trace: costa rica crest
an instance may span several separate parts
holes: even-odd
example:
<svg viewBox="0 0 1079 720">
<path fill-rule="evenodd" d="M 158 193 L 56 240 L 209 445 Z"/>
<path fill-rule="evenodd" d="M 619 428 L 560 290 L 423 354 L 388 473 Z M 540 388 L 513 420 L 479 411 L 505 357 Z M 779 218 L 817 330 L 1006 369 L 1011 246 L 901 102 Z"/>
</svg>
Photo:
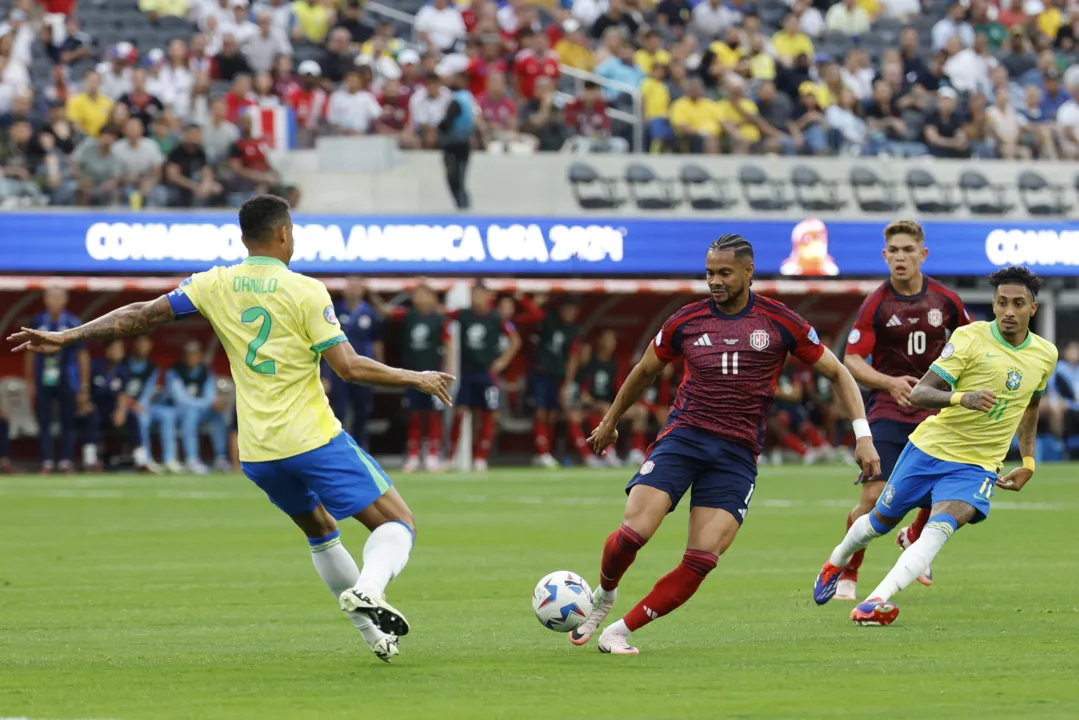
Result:
<svg viewBox="0 0 1079 720">
<path fill-rule="evenodd" d="M 933 308 L 928 311 L 927 319 L 929 324 L 934 327 L 940 327 L 943 322 L 943 314 L 941 310 L 936 308 Z"/>
<path fill-rule="evenodd" d="M 1018 370 L 1013 368 L 1009 370 L 1006 380 L 1006 388 L 1010 391 L 1016 391 L 1020 386 L 1022 380 L 1022 376 Z"/>
<path fill-rule="evenodd" d="M 770 340 L 768 332 L 764 330 L 754 330 L 749 337 L 750 346 L 756 350 L 762 350 L 768 347 L 770 343 Z"/>
</svg>

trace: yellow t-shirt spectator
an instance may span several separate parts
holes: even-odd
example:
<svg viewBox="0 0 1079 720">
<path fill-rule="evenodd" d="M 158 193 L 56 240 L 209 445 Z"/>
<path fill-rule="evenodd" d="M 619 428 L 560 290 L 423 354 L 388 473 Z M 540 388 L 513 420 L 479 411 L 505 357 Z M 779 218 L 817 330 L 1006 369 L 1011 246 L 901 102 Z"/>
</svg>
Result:
<svg viewBox="0 0 1079 720">
<path fill-rule="evenodd" d="M 138 6 L 140 11 L 144 13 L 155 13 L 160 16 L 175 17 L 186 17 L 189 9 L 188 0 L 139 0 Z"/>
<path fill-rule="evenodd" d="M 639 49 L 634 56 L 634 62 L 646 75 L 650 75 L 655 64 L 670 65 L 671 61 L 671 56 L 666 50 L 660 49 L 654 54 L 648 52 L 644 49 Z"/>
<path fill-rule="evenodd" d="M 741 98 L 737 104 L 742 109 L 742 114 L 738 113 L 732 101 L 725 99 L 718 101 L 717 106 L 718 119 L 720 123 L 730 122 L 737 125 L 739 134 L 746 142 L 755 143 L 761 140 L 761 135 L 758 127 L 745 118 L 751 116 L 759 116 L 759 109 L 753 101 L 747 98 Z"/>
<path fill-rule="evenodd" d="M 722 65 L 726 68 L 734 68 L 744 54 L 743 50 L 732 48 L 723 42 L 717 41 L 711 44 L 709 48 Z"/>
<path fill-rule="evenodd" d="M 669 90 L 666 84 L 662 81 L 649 77 L 644 80 L 640 87 L 642 98 L 644 116 L 646 120 L 668 117 L 671 103 Z"/>
<path fill-rule="evenodd" d="M 776 66 L 775 59 L 769 54 L 764 52 L 754 55 L 750 60 L 750 70 L 753 78 L 759 80 L 774 80 L 776 76 Z"/>
<path fill-rule="evenodd" d="M 291 4 L 297 21 L 305 38 L 313 43 L 320 44 L 324 41 L 330 27 L 330 11 L 323 5 L 314 0 L 297 0 Z"/>
<path fill-rule="evenodd" d="M 856 6 L 864 10 L 869 17 L 871 21 L 875 19 L 881 10 L 881 6 L 879 0 L 857 0 Z"/>
<path fill-rule="evenodd" d="M 675 132 L 680 132 L 682 127 L 689 126 L 695 133 L 719 134 L 720 130 L 716 102 L 703 97 L 695 101 L 686 96 L 675 101 L 670 108 L 670 123 Z"/>
<path fill-rule="evenodd" d="M 587 71 L 591 71 L 595 64 L 594 56 L 591 49 L 576 43 L 571 42 L 563 38 L 558 41 L 554 48 L 554 52 L 559 58 L 562 64 L 581 70 Z"/>
<path fill-rule="evenodd" d="M 88 134 L 95 137 L 99 134 L 101 129 L 108 122 L 114 103 L 110 98 L 99 92 L 94 99 L 85 93 L 78 93 L 67 100 L 65 112 L 68 120 Z"/>
<path fill-rule="evenodd" d="M 823 84 L 810 81 L 803 81 L 799 87 L 799 94 L 814 94 L 822 111 L 827 108 L 835 102 L 835 100 L 827 86 Z"/>
<path fill-rule="evenodd" d="M 392 38 L 387 43 L 380 56 L 392 59 L 404 48 L 403 44 L 401 40 L 397 38 Z M 369 40 L 361 44 L 359 55 L 364 56 L 374 57 L 375 53 L 373 42 Z"/>
<path fill-rule="evenodd" d="M 1050 39 L 1055 39 L 1063 22 L 1063 16 L 1061 10 L 1056 7 L 1049 7 L 1037 16 L 1036 20 L 1036 24 L 1040 32 Z"/>
<path fill-rule="evenodd" d="M 781 30 L 772 36 L 771 42 L 777 56 L 783 61 L 790 62 L 799 55 L 806 54 L 812 57 L 815 53 L 813 43 L 807 34 L 801 32 L 789 35 Z"/>
</svg>

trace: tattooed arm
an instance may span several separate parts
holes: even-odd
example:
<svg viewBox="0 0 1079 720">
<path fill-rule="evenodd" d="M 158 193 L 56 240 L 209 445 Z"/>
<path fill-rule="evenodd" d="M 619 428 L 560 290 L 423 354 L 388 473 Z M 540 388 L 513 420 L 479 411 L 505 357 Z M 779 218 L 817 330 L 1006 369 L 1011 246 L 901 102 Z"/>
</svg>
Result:
<svg viewBox="0 0 1079 720">
<path fill-rule="evenodd" d="M 57 352 L 65 346 L 85 341 L 110 339 L 144 333 L 175 318 L 174 312 L 166 296 L 161 296 L 155 300 L 127 305 L 85 324 L 59 332 L 47 332 L 26 328 L 10 336 L 8 340 L 17 345 L 12 352 L 30 352 L 48 354 Z"/>
</svg>

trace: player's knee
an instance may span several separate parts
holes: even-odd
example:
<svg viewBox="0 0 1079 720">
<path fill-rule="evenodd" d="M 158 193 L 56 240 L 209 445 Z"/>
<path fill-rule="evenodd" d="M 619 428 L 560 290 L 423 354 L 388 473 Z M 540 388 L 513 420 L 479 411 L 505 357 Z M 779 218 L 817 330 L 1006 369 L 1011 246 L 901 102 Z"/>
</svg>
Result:
<svg viewBox="0 0 1079 720">
<path fill-rule="evenodd" d="M 863 513 L 869 511 L 875 506 L 879 499 L 886 483 L 884 482 L 870 482 L 863 483 L 860 503 L 861 509 L 864 508 Z"/>
<path fill-rule="evenodd" d="M 898 519 L 886 517 L 880 514 L 878 510 L 874 509 L 869 515 L 870 526 L 873 532 L 878 536 L 888 533 L 898 524 Z"/>
</svg>

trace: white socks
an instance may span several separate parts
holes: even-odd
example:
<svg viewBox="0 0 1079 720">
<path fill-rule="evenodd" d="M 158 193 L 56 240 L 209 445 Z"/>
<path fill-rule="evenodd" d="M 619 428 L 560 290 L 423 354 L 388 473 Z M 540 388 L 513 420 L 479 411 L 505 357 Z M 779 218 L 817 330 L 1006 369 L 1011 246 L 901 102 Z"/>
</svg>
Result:
<svg viewBox="0 0 1079 720">
<path fill-rule="evenodd" d="M 845 567 L 850 561 L 852 556 L 858 551 L 867 547 L 879 534 L 873 530 L 870 520 L 871 513 L 859 518 L 854 522 L 841 543 L 834 549 L 829 559 L 831 564 L 837 567 Z"/>
<path fill-rule="evenodd" d="M 375 593 L 380 597 L 384 596 L 387 584 L 401 573 L 408 561 L 413 542 L 413 533 L 403 522 L 391 521 L 377 527 L 368 538 L 363 551 L 363 566 L 355 585 Z"/>
<path fill-rule="evenodd" d="M 353 558 L 340 542 L 338 530 L 334 532 L 321 538 L 309 538 L 314 566 L 319 575 L 333 594 L 336 602 L 341 593 L 355 585 L 360 575 L 359 570 Z M 359 613 L 348 613 L 350 619 L 360 632 L 367 644 L 372 645 L 383 637 L 383 633 L 376 627 L 367 616 Z"/>
<path fill-rule="evenodd" d="M 880 584 L 868 597 L 887 600 L 913 582 L 926 571 L 947 540 L 951 533 L 935 527 L 927 526 L 918 540 L 902 553 L 896 564 Z"/>
<path fill-rule="evenodd" d="M 96 444 L 91 443 L 87 443 L 82 446 L 82 455 L 84 468 L 96 465 L 98 461 L 98 449 Z"/>
<path fill-rule="evenodd" d="M 628 636 L 631 632 L 623 619 L 620 620 L 607 627 L 604 632 L 616 633 L 623 636 Z"/>
</svg>

